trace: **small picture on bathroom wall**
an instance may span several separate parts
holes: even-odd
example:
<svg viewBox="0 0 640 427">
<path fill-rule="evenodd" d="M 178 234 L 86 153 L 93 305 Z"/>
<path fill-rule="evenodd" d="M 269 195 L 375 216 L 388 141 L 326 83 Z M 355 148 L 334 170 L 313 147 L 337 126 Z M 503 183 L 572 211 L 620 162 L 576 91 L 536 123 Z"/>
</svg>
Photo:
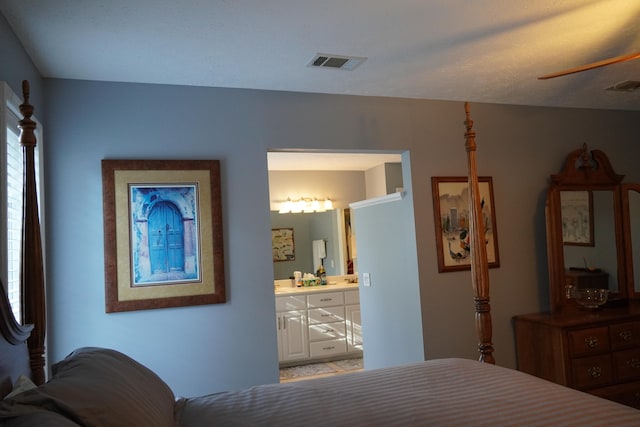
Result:
<svg viewBox="0 0 640 427">
<path fill-rule="evenodd" d="M 272 230 L 272 246 L 273 262 L 295 261 L 294 229 L 293 228 L 276 228 Z"/>
</svg>

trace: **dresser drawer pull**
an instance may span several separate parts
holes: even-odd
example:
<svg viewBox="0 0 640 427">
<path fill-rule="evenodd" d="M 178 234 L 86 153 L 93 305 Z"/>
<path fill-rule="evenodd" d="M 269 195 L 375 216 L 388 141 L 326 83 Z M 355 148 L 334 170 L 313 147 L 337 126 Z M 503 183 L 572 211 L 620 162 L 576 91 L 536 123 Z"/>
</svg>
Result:
<svg viewBox="0 0 640 427">
<path fill-rule="evenodd" d="M 631 340 L 633 336 L 633 334 L 631 330 L 624 330 L 619 333 L 620 338 L 624 341 L 628 341 L 627 342 Z"/>
<path fill-rule="evenodd" d="M 331 350 L 335 349 L 335 346 L 330 346 L 326 347 L 323 347 L 322 350 Z"/>
<path fill-rule="evenodd" d="M 598 340 L 596 337 L 592 336 L 585 338 L 585 344 L 590 348 L 594 348 L 598 346 Z"/>
<path fill-rule="evenodd" d="M 332 298 L 324 298 L 320 299 L 321 302 L 325 302 L 332 301 Z"/>
<path fill-rule="evenodd" d="M 587 371 L 589 375 L 592 379 L 596 379 L 600 377 L 602 372 L 601 368 L 597 366 L 590 367 Z"/>
<path fill-rule="evenodd" d="M 322 332 L 325 333 L 330 333 L 335 332 L 335 329 L 326 329 Z"/>
<path fill-rule="evenodd" d="M 627 366 L 634 369 L 640 369 L 640 359 L 638 358 L 632 358 L 626 362 Z"/>
</svg>

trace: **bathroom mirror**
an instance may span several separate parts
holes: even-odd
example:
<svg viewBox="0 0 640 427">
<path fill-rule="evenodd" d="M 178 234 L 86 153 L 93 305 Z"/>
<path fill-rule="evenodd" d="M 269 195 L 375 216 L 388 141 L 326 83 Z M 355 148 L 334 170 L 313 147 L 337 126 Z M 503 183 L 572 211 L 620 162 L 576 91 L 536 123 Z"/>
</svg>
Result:
<svg viewBox="0 0 640 427">
<path fill-rule="evenodd" d="M 290 278 L 296 270 L 309 273 L 314 273 L 318 267 L 314 264 L 312 246 L 313 240 L 324 240 L 326 244 L 326 257 L 322 262 L 328 276 L 344 275 L 354 273 L 353 266 L 356 257 L 355 250 L 355 236 L 352 229 L 350 209 L 342 209 L 338 208 L 330 211 L 309 213 L 291 213 L 281 214 L 276 211 L 271 211 L 271 223 L 272 229 L 283 228 L 289 228 L 293 229 L 295 257 L 292 261 L 273 262 L 274 272 L 274 278 L 277 280 Z"/>
<path fill-rule="evenodd" d="M 606 155 L 600 150 L 588 151 L 586 145 L 567 156 L 562 172 L 552 176 L 547 196 L 546 214 L 547 224 L 547 248 L 549 268 L 551 311 L 556 312 L 579 309 L 570 296 L 574 288 L 592 287 L 609 289 L 610 304 L 626 300 L 629 294 L 627 277 L 629 272 L 627 266 L 624 233 L 626 215 L 623 210 L 621 182 L 624 176 L 615 173 Z"/>
</svg>

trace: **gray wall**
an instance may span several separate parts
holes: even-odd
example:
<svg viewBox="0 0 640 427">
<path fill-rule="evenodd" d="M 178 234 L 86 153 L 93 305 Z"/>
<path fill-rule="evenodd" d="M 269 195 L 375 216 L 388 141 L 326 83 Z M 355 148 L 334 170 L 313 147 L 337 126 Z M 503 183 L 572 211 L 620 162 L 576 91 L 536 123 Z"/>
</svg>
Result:
<svg viewBox="0 0 640 427">
<path fill-rule="evenodd" d="M 38 85 L 34 101 L 46 128 L 47 271 L 49 307 L 49 348 L 51 360 L 59 360 L 76 347 L 90 345 L 112 347 L 128 353 L 157 372 L 179 395 L 193 395 L 277 381 L 278 371 L 272 277 L 268 182 L 266 152 L 272 148 L 399 150 L 409 152 L 414 224 L 402 223 L 415 231 L 418 272 L 411 272 L 413 285 L 419 289 L 420 300 L 379 314 L 407 326 L 403 339 L 423 344 L 424 357 L 477 357 L 470 272 L 438 273 L 437 269 L 430 176 L 466 176 L 463 103 L 457 102 L 152 85 L 57 80 L 46 79 L 44 99 Z M 221 160 L 225 260 L 228 300 L 227 304 L 110 314 L 104 312 L 102 201 L 100 161 L 105 158 L 136 159 L 187 159 L 212 158 Z M 471 111 L 477 133 L 479 173 L 493 177 L 501 266 L 491 270 L 494 340 L 498 365 L 516 367 L 511 316 L 548 308 L 544 216 L 544 195 L 550 174 L 559 172 L 566 153 L 584 144 L 606 151 L 618 173 L 627 174 L 628 180 L 640 181 L 637 165 L 640 149 L 637 143 L 638 112 L 561 109 L 471 103 Z M 6 23 L 0 20 L 0 77 L 15 85 L 18 75 L 33 79 L 33 69 L 18 48 L 19 61 L 14 62 L 15 39 L 5 38 Z M 373 308 L 383 302 L 364 294 L 363 302 Z M 359 247 L 359 263 L 365 257 Z"/>
<path fill-rule="evenodd" d="M 365 370 L 398 365 L 424 360 L 423 323 L 421 319 L 420 298 L 421 291 L 418 276 L 418 261 L 416 247 L 412 190 L 412 182 L 409 168 L 403 168 L 404 180 L 406 192 L 401 200 L 353 209 L 358 250 L 359 276 L 363 277 L 364 272 L 369 274 L 369 286 L 365 286 L 364 281 L 360 280 L 360 294 Z M 403 153 L 403 164 L 409 163 L 409 153 Z"/>
<path fill-rule="evenodd" d="M 0 65 L 0 80 L 7 82 L 12 89 L 18 96 L 22 97 L 22 90 L 21 86 L 23 80 L 29 80 L 31 94 L 30 99 L 30 103 L 35 106 L 35 115 L 42 121 L 43 105 L 44 105 L 43 94 L 43 80 L 38 71 L 13 32 L 10 28 L 3 15 L 0 12 Z"/>
</svg>

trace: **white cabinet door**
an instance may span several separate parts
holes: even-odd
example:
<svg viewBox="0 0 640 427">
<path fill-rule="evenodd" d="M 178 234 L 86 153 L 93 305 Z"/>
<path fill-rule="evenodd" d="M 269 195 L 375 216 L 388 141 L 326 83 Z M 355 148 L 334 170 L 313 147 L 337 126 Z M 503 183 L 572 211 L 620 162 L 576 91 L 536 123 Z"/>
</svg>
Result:
<svg viewBox="0 0 640 427">
<path fill-rule="evenodd" d="M 361 323 L 361 314 L 360 305 L 349 305 L 345 307 L 346 313 L 347 345 L 347 351 L 359 351 L 363 350 L 362 330 Z"/>
<path fill-rule="evenodd" d="M 278 337 L 278 344 L 279 362 L 303 359 L 309 358 L 308 333 L 306 315 L 306 311 L 290 311 L 286 312 L 278 313 L 277 317 Z"/>
</svg>

